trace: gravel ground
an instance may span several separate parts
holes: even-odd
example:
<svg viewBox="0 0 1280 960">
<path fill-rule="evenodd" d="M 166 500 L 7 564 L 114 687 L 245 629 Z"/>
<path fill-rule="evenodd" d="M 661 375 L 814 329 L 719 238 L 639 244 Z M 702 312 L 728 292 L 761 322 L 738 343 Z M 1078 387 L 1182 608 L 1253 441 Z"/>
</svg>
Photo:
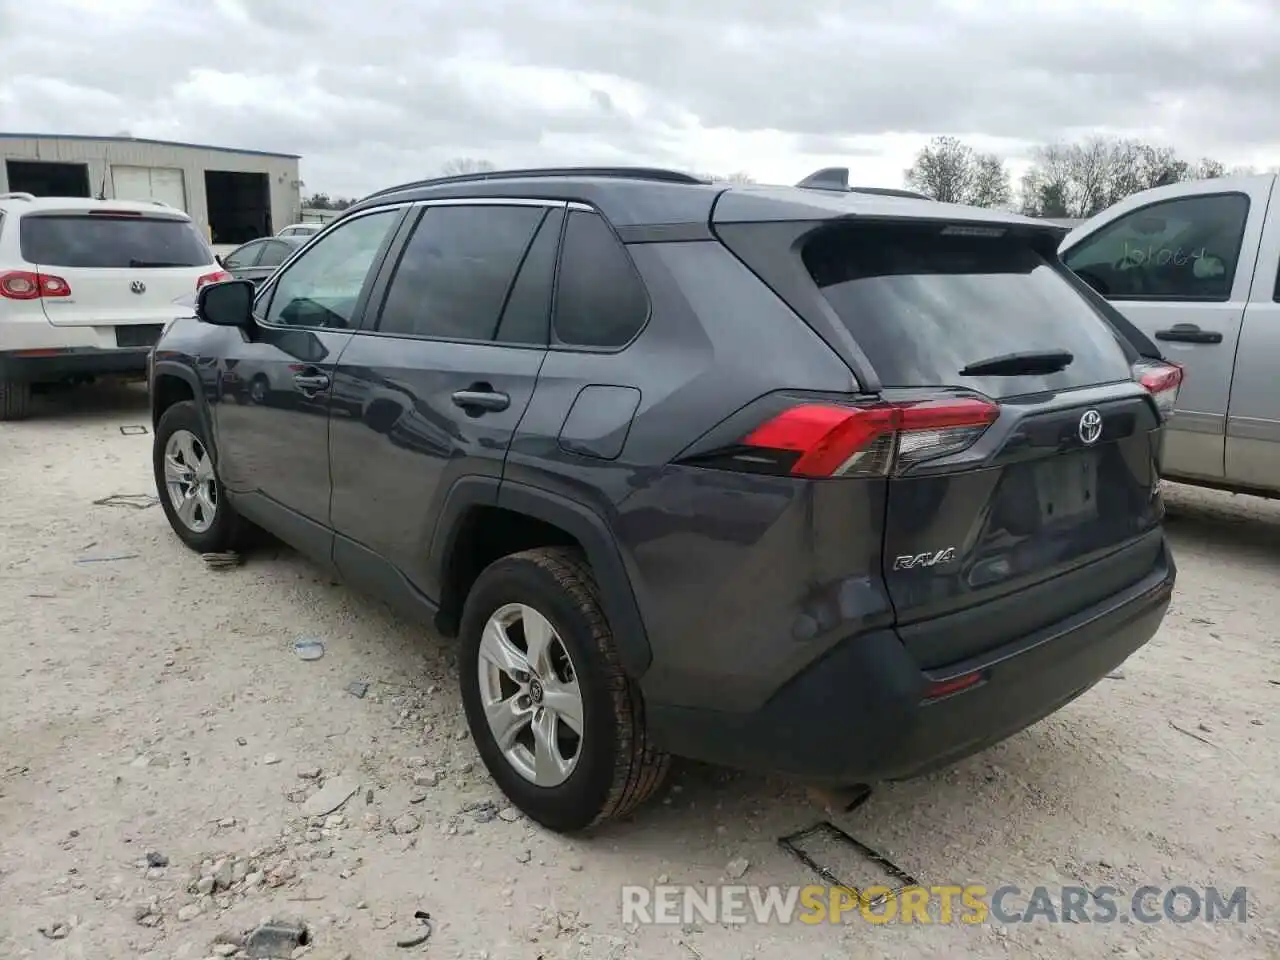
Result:
<svg viewBox="0 0 1280 960">
<path fill-rule="evenodd" d="M 234 938 L 270 919 L 308 924 L 310 957 L 624 958 L 1029 957 L 1280 957 L 1280 837 L 1275 799 L 1280 778 L 1280 652 L 1271 629 L 1280 619 L 1280 504 L 1171 487 L 1169 528 L 1182 572 L 1173 608 L 1157 638 L 1111 679 L 1050 719 L 941 775 L 879 789 L 861 809 L 830 818 L 927 884 L 1114 885 L 1126 897 L 1140 886 L 1249 887 L 1247 923 L 871 925 L 856 917 L 843 925 L 624 925 L 619 890 L 628 882 L 806 884 L 815 880 L 776 840 L 828 817 L 802 788 L 700 766 L 680 766 L 666 795 L 631 821 L 585 840 L 553 836 L 516 816 L 488 780 L 465 733 L 449 643 L 333 581 L 285 548 L 261 550 L 236 569 L 212 570 L 171 536 L 160 509 L 94 504 L 113 494 L 150 494 L 149 437 L 120 430 L 149 420 L 138 388 L 96 387 L 45 400 L 37 420 L 0 426 L 0 546 L 0 957 L 200 959 L 235 954 Z M 830 854 L 840 879 L 859 885 L 880 874 L 848 850 Z M 424 932 L 414 911 L 430 912 L 434 929 L 426 947 L 398 948 L 395 942 Z M 323 642 L 323 658 L 304 661 L 293 650 L 300 637 Z M 351 795 L 332 815 L 314 793 Z"/>
</svg>

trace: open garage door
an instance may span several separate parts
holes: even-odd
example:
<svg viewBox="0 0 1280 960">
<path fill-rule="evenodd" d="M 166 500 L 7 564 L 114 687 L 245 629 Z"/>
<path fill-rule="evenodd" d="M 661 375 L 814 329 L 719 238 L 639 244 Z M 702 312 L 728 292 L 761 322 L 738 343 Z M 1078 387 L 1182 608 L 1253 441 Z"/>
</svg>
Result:
<svg viewBox="0 0 1280 960">
<path fill-rule="evenodd" d="M 176 168 L 166 168 L 123 165 L 112 165 L 111 172 L 115 199 L 139 201 L 157 200 L 183 211 L 187 210 L 185 183 L 182 169 Z"/>
</svg>

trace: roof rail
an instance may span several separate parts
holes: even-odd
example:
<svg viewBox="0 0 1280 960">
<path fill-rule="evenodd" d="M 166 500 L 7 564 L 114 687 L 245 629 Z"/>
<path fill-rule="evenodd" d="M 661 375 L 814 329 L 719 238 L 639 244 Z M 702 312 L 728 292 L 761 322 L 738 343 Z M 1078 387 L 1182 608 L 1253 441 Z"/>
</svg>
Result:
<svg viewBox="0 0 1280 960">
<path fill-rule="evenodd" d="M 632 179 L 677 184 L 706 184 L 710 181 L 682 172 L 658 168 L 640 167 L 558 167 L 484 171 L 432 178 L 402 184 L 380 190 L 366 196 L 361 200 L 367 200 L 409 190 L 436 186 L 509 179 L 571 177 Z"/>
<path fill-rule="evenodd" d="M 850 187 L 848 191 L 853 192 L 876 195 L 891 196 L 924 200 L 930 200 L 933 199 L 921 193 L 904 189 L 876 187 Z"/>
<path fill-rule="evenodd" d="M 15 191 L 11 192 L 0 193 L 0 200 L 9 199 L 28 201 L 33 201 L 37 199 L 34 195 L 28 192 Z"/>
</svg>

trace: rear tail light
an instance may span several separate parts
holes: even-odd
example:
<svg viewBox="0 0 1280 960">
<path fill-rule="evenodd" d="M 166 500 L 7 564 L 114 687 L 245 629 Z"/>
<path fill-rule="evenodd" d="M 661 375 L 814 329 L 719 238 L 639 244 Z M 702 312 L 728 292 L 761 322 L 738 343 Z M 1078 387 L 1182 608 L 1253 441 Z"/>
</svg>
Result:
<svg viewBox="0 0 1280 960">
<path fill-rule="evenodd" d="M 13 300 L 30 300 L 67 297 L 71 295 L 70 285 L 62 278 L 54 275 L 28 271 L 11 271 L 0 274 L 0 297 Z"/>
<path fill-rule="evenodd" d="M 759 472 L 783 473 L 812 478 L 843 476 L 885 476 L 924 460 L 955 453 L 970 447 L 999 416 L 999 406 L 980 398 L 952 398 L 940 400 L 848 406 L 831 403 L 807 403 L 792 407 L 752 431 L 734 448 L 715 458 L 717 465 Z"/>
<path fill-rule="evenodd" d="M 233 279 L 232 275 L 228 272 L 220 270 L 202 276 L 198 278 L 196 286 L 197 291 L 201 289 L 204 285 L 222 282 Z"/>
<path fill-rule="evenodd" d="M 1134 376 L 1151 394 L 1162 417 L 1167 418 L 1173 414 L 1181 384 L 1184 378 L 1184 371 L 1181 365 L 1169 362 L 1144 360 L 1134 365 L 1133 370 Z"/>
</svg>

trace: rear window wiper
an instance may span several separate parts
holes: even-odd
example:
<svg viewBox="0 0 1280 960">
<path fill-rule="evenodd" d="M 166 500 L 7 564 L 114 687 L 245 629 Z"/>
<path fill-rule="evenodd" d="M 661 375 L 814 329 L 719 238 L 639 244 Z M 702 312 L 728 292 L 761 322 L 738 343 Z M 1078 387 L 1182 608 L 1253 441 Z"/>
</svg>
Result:
<svg viewBox="0 0 1280 960">
<path fill-rule="evenodd" d="M 129 262 L 129 268 L 170 268 L 187 267 L 192 266 L 191 264 L 167 261 L 150 261 L 138 259 L 131 259 Z"/>
<path fill-rule="evenodd" d="M 1061 371 L 1073 362 L 1074 358 L 1073 354 L 1064 350 L 1049 350 L 1047 351 L 1031 351 L 1002 355 L 970 363 L 959 371 L 961 376 L 997 376 L 1042 375 Z"/>
</svg>

